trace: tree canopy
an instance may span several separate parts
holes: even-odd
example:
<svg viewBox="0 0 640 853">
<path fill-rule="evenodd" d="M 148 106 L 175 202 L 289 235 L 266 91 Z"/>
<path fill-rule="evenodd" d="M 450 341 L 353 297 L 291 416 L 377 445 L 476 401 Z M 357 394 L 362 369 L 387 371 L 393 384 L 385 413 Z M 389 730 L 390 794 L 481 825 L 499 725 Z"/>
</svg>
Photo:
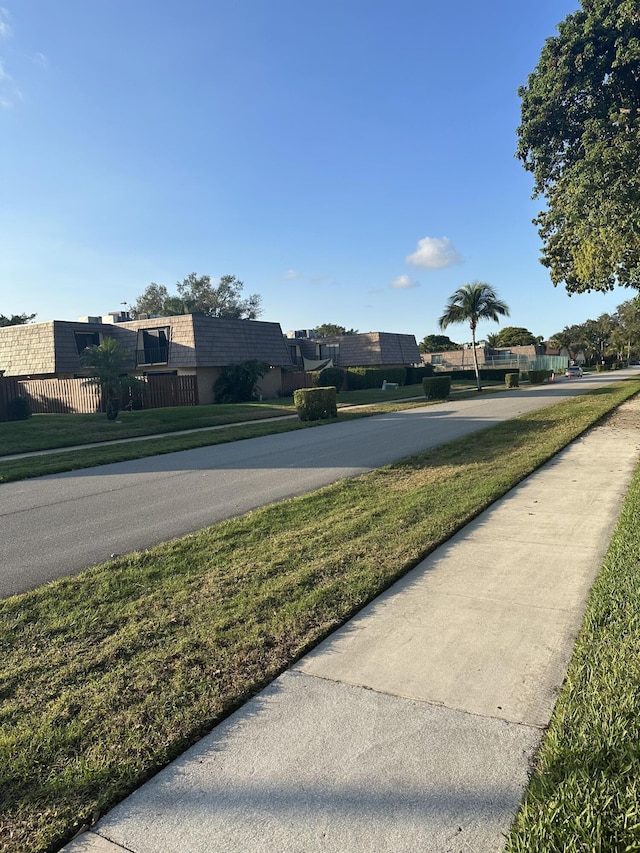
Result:
<svg viewBox="0 0 640 853">
<path fill-rule="evenodd" d="M 232 275 L 222 276 L 217 284 L 213 283 L 209 275 L 199 276 L 194 272 L 176 284 L 177 294 L 171 295 L 166 286 L 152 282 L 137 299 L 132 311 L 133 317 L 138 317 L 142 314 L 161 316 L 172 316 L 191 313 L 199 313 L 214 317 L 227 317 L 245 319 L 255 319 L 262 314 L 261 297 L 257 294 L 252 294 L 246 298 L 242 298 L 244 283 Z"/>
<path fill-rule="evenodd" d="M 598 361 L 606 355 L 614 353 L 620 353 L 623 348 L 619 345 L 623 339 L 626 345 L 627 336 L 622 328 L 618 315 L 601 314 L 596 320 L 590 319 L 583 323 L 565 327 L 562 331 L 555 333 L 550 340 L 551 347 L 560 348 L 566 348 L 573 359 L 582 351 L 588 363 Z"/>
<path fill-rule="evenodd" d="M 439 321 L 440 328 L 444 330 L 451 324 L 462 323 L 468 323 L 471 331 L 473 357 L 478 391 L 482 390 L 481 386 L 476 347 L 476 338 L 475 334 L 478 323 L 484 320 L 491 320 L 499 323 L 500 316 L 509 316 L 509 309 L 505 302 L 499 298 L 493 287 L 486 283 L 475 281 L 457 289 L 448 300 L 443 313 Z"/>
<path fill-rule="evenodd" d="M 541 262 L 549 269 L 553 285 L 564 284 L 568 293 L 612 290 L 616 284 L 640 288 L 640 43 L 640 9 L 636 0 L 582 0 L 582 8 L 558 25 L 559 34 L 546 40 L 538 64 L 521 89 L 521 118 L 517 155 L 534 177 L 534 197 L 544 197 L 546 208 L 534 219 L 543 242 Z"/>
<path fill-rule="evenodd" d="M 618 305 L 613 314 L 604 313 L 596 319 L 589 319 L 582 323 L 565 327 L 551 336 L 549 343 L 551 347 L 561 349 L 565 347 L 573 359 L 582 352 L 589 363 L 593 363 L 602 359 L 619 360 L 632 356 L 636 358 L 640 355 L 640 294 L 632 299 Z"/>
<path fill-rule="evenodd" d="M 314 332 L 315 330 L 317 336 L 321 338 L 345 335 L 359 334 L 357 329 L 347 329 L 343 326 L 329 323 L 325 323 L 315 327 Z"/>
<path fill-rule="evenodd" d="M 426 335 L 418 345 L 420 353 L 433 353 L 457 350 L 462 349 L 461 345 L 452 341 L 448 336 L 442 335 Z"/>
<path fill-rule="evenodd" d="M 529 330 L 523 327 L 506 326 L 494 335 L 488 336 L 493 340 L 489 342 L 491 347 L 507 347 L 532 345 L 538 343 L 540 339 L 532 334 Z"/>
<path fill-rule="evenodd" d="M 10 316 L 0 315 L 0 327 L 4 327 L 14 325 L 20 325 L 27 324 L 37 316 L 36 314 L 29 314 L 24 313 L 19 315 L 14 314 Z"/>
</svg>

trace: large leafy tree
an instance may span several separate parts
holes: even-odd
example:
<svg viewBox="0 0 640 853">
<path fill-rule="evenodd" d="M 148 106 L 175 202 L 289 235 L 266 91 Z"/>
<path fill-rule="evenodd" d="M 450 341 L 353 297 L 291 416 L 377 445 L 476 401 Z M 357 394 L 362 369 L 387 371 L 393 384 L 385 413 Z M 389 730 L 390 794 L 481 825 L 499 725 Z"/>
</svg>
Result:
<svg viewBox="0 0 640 853">
<path fill-rule="evenodd" d="M 36 317 L 36 314 L 29 314 L 24 313 L 19 315 L 14 314 L 10 316 L 0 315 L 0 327 L 4 327 L 14 325 L 20 325 L 27 324 Z"/>
<path fill-rule="evenodd" d="M 617 315 L 604 314 L 595 320 L 589 319 L 583 323 L 565 327 L 562 331 L 554 334 L 549 341 L 551 347 L 559 349 L 566 348 L 571 358 L 575 359 L 582 352 L 588 362 L 592 363 L 601 359 L 611 348 L 615 349 L 616 332 L 619 326 Z"/>
<path fill-rule="evenodd" d="M 319 338 L 323 338 L 337 336 L 357 334 L 359 330 L 355 329 L 346 329 L 346 327 L 340 325 L 329 323 L 318 325 L 314 330 Z"/>
<path fill-rule="evenodd" d="M 471 333 L 474 367 L 478 391 L 482 391 L 476 348 L 476 330 L 479 322 L 489 320 L 499 322 L 500 316 L 509 316 L 509 309 L 505 302 L 500 299 L 492 286 L 486 283 L 475 281 L 461 287 L 455 291 L 449 299 L 439 321 L 440 329 L 445 330 L 450 324 L 463 323 L 468 323 Z"/>
<path fill-rule="evenodd" d="M 640 294 L 633 299 L 624 302 L 616 308 L 616 312 L 619 322 L 619 328 L 617 332 L 616 339 L 622 345 L 619 345 L 619 351 L 625 354 L 629 357 L 632 353 L 636 358 L 640 353 Z"/>
<path fill-rule="evenodd" d="M 540 339 L 533 335 L 529 330 L 524 327 L 517 327 L 509 326 L 500 330 L 497 334 L 488 336 L 495 342 L 489 345 L 493 347 L 501 347 L 524 346 L 538 343 Z"/>
<path fill-rule="evenodd" d="M 553 349 L 561 350 L 566 349 L 570 357 L 574 359 L 577 352 L 583 347 L 582 332 L 578 325 L 564 327 L 561 331 L 559 331 L 553 334 L 549 340 L 549 346 Z"/>
<path fill-rule="evenodd" d="M 546 207 L 535 219 L 543 242 L 542 263 L 549 268 L 553 285 L 564 284 L 568 293 L 613 289 L 616 284 L 640 288 L 640 25 L 640 7 L 637 0 L 582 0 L 582 8 L 558 25 L 559 34 L 546 40 L 537 66 L 519 92 L 521 99 L 521 119 L 517 155 L 534 177 L 534 196 L 545 199 Z"/>
<path fill-rule="evenodd" d="M 426 335 L 418 345 L 419 351 L 423 353 L 434 353 L 458 350 L 461 350 L 461 345 L 451 340 L 448 336 L 442 335 Z"/>
<path fill-rule="evenodd" d="M 172 316 L 190 313 L 200 313 L 213 317 L 226 317 L 246 319 L 255 319 L 262 313 L 261 298 L 257 293 L 244 298 L 242 294 L 244 283 L 232 275 L 225 275 L 215 284 L 208 275 L 200 276 L 192 273 L 176 285 L 177 294 L 171 295 L 166 286 L 151 283 L 137 299 L 132 312 L 135 318 L 145 314 L 161 316 Z"/>
</svg>

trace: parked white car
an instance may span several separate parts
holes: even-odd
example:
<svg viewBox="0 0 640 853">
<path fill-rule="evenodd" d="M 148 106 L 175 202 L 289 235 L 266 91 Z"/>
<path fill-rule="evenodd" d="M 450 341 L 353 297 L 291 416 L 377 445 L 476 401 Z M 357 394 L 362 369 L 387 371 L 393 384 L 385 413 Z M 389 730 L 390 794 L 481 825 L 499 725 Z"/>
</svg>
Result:
<svg viewBox="0 0 640 853">
<path fill-rule="evenodd" d="M 583 372 L 581 367 L 577 366 L 569 366 L 566 371 L 566 378 L 579 378 L 583 376 Z"/>
</svg>

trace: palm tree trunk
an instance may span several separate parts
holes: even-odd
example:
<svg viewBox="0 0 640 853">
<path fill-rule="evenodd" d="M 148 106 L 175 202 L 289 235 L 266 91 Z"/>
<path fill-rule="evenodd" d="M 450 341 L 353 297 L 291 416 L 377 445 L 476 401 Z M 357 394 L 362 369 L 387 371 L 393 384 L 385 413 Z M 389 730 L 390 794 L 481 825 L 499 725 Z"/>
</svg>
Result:
<svg viewBox="0 0 640 853">
<path fill-rule="evenodd" d="M 473 354 L 474 368 L 476 376 L 477 388 L 479 392 L 482 390 L 479 372 L 479 368 L 477 356 L 475 334 L 475 327 L 472 323 L 471 328 L 472 346 Z"/>
</svg>

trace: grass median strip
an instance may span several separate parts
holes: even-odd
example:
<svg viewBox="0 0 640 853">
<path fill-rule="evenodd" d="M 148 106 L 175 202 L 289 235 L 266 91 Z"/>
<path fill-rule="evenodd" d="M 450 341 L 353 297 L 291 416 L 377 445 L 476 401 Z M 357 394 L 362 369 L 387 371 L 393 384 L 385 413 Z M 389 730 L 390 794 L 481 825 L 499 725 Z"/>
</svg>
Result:
<svg viewBox="0 0 640 853">
<path fill-rule="evenodd" d="M 623 382 L 505 423 L 377 471 L 254 512 L 143 553 L 131 555 L 0 603 L 0 850 L 52 851 L 83 825 L 87 825 L 178 754 L 482 510 L 619 403 L 640 390 L 639 382 Z"/>
<path fill-rule="evenodd" d="M 583 625 L 565 683 L 539 753 L 537 763 L 506 848 L 509 853 L 579 853 L 590 851 L 609 853 L 640 850 L 640 535 L 637 527 L 640 516 L 640 473 L 638 469 L 622 510 L 602 570 L 592 590 Z"/>
</svg>

